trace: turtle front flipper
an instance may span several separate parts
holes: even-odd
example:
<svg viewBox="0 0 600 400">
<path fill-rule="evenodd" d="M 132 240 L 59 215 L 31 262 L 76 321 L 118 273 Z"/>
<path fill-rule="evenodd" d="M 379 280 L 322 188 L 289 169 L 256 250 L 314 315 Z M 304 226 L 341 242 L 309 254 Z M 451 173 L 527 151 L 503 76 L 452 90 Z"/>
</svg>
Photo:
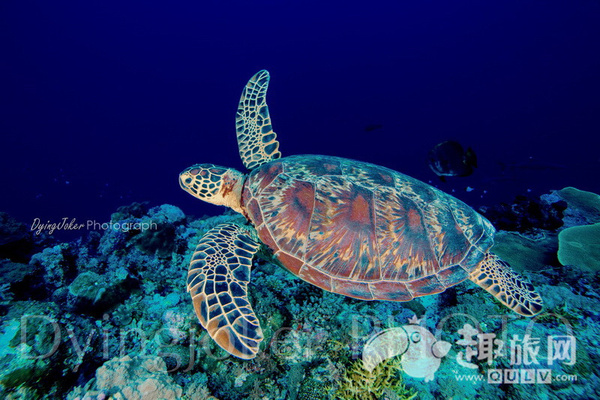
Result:
<svg viewBox="0 0 600 400">
<path fill-rule="evenodd" d="M 262 70 L 257 73 L 249 80 L 242 93 L 237 111 L 236 120 L 236 129 L 240 156 L 245 167 L 250 170 L 267 162 L 281 157 L 281 153 L 278 151 L 279 143 L 276 139 L 276 135 L 272 128 L 268 107 L 266 101 L 266 94 L 268 87 L 270 76 L 267 70 Z"/>
<path fill-rule="evenodd" d="M 471 271 L 470 278 L 471 280 L 494 296 L 505 305 L 517 313 L 526 316 L 533 316 L 537 314 L 542 310 L 543 304 L 541 297 L 535 290 L 532 284 L 523 277 L 512 270 L 508 263 L 502 260 L 497 256 L 491 253 L 487 253 L 484 259 L 475 270 Z"/>
<path fill-rule="evenodd" d="M 264 337 L 258 320 L 248 300 L 247 291 L 253 257 L 260 246 L 250 235 L 247 229 L 237 224 L 228 223 L 216 226 L 202 237 L 192 257 L 188 274 L 187 285 L 192 298 L 196 314 L 201 324 L 218 345 L 231 354 L 242 359 L 250 359 L 255 357 L 259 349 L 259 345 Z"/>
</svg>

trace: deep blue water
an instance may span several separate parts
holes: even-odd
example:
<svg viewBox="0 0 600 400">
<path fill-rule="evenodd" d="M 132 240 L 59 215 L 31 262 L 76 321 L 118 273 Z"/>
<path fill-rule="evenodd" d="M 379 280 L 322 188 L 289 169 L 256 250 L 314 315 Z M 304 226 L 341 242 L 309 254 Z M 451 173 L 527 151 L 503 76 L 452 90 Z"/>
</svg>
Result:
<svg viewBox="0 0 600 400">
<path fill-rule="evenodd" d="M 593 0 L 551 1 L 506 0 L 501 2 L 449 1 L 339 2 L 335 6 L 312 2 L 255 1 L 249 2 L 191 1 L 187 2 L 9 1 L 0 2 L 0 113 L 2 190 L 0 196 L 0 211 L 7 211 L 22 221 L 70 219 L 107 221 L 116 207 L 138 201 L 175 204 L 191 215 L 218 214 L 223 209 L 196 201 L 178 187 L 177 175 L 183 168 L 198 162 L 211 162 L 242 169 L 235 140 L 234 115 L 243 85 L 259 68 L 271 71 L 271 85 L 268 96 L 272 119 L 284 155 L 311 153 L 342 156 L 380 164 L 434 184 L 475 206 L 497 204 L 529 191 L 535 195 L 569 186 L 600 193 L 600 2 Z M 427 153 L 435 144 L 452 138 L 476 150 L 480 166 L 472 176 L 440 182 L 427 165 Z M 379 123 L 383 128 L 366 133 L 364 127 Z"/>
</svg>

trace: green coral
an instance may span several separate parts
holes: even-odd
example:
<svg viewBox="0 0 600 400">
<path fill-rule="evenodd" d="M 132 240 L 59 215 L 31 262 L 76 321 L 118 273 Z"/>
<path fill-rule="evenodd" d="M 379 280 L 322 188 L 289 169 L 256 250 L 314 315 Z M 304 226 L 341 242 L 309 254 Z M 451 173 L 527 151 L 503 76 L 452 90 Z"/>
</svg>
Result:
<svg viewBox="0 0 600 400">
<path fill-rule="evenodd" d="M 91 271 L 86 271 L 76 277 L 69 287 L 69 292 L 74 296 L 86 299 L 92 303 L 98 302 L 106 290 L 104 283 L 105 280 L 99 275 Z"/>
<path fill-rule="evenodd" d="M 330 389 L 325 383 L 314 378 L 306 378 L 302 383 L 300 389 L 296 398 L 298 400 L 326 400 L 331 398 L 329 393 Z"/>
<path fill-rule="evenodd" d="M 417 395 L 412 389 L 408 389 L 403 383 L 401 372 L 401 366 L 399 358 L 395 357 L 384 361 L 377 365 L 375 369 L 371 372 L 364 368 L 362 360 L 355 361 L 345 372 L 338 390 L 335 395 L 337 399 L 352 400 L 376 400 L 385 395 L 389 396 L 392 392 L 395 398 L 406 400 L 415 399 Z"/>
<path fill-rule="evenodd" d="M 562 265 L 574 265 L 582 269 L 590 271 L 600 271 L 600 222 L 592 225 L 576 226 L 561 231 L 559 235 L 559 243 L 558 258 Z"/>
<path fill-rule="evenodd" d="M 48 362 L 44 360 L 33 360 L 29 361 L 19 361 L 22 363 L 27 363 L 21 367 L 10 370 L 0 378 L 0 385 L 10 390 L 15 390 L 21 386 L 26 385 L 32 389 L 39 385 L 39 382 L 47 376 L 47 371 L 49 367 Z"/>
<path fill-rule="evenodd" d="M 498 231 L 494 238 L 495 242 L 492 251 L 517 270 L 534 271 L 542 269 L 549 265 L 556 265 L 556 256 L 558 248 L 558 242 L 557 235 L 553 233 L 547 232 L 537 238 L 533 239 L 517 232 Z"/>
</svg>

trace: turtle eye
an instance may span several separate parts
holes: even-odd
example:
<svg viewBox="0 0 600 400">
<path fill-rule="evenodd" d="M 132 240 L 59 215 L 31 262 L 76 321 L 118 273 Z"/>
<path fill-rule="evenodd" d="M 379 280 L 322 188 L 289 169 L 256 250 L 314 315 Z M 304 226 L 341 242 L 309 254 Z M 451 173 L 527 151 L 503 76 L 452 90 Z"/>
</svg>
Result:
<svg viewBox="0 0 600 400">
<path fill-rule="evenodd" d="M 185 181 L 186 184 L 191 184 L 192 180 L 192 178 L 187 178 Z"/>
</svg>

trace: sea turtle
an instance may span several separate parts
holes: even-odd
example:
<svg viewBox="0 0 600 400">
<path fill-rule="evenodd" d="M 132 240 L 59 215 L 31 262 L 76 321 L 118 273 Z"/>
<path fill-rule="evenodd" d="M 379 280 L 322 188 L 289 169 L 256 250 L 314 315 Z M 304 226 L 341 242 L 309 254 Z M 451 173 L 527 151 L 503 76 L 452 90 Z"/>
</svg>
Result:
<svg viewBox="0 0 600 400">
<path fill-rule="evenodd" d="M 259 322 L 248 300 L 247 291 L 253 258 L 262 248 L 294 275 L 325 290 L 364 300 L 408 301 L 416 297 L 438 293 L 467 279 L 482 287 L 515 312 L 529 317 L 541 311 L 542 301 L 531 284 L 513 271 L 506 262 L 490 252 L 495 230 L 487 220 L 461 201 L 418 180 L 384 167 L 348 159 L 319 155 L 299 155 L 282 158 L 266 102 L 269 73 L 263 69 L 252 77 L 243 90 L 237 111 L 236 124 L 239 153 L 248 173 L 209 164 L 198 164 L 185 169 L 178 178 L 182 189 L 201 200 L 229 207 L 245 216 L 250 224 L 223 223 L 213 228 L 202 237 L 192 257 L 188 272 L 187 285 L 199 321 L 217 343 L 232 355 L 245 359 L 255 358 L 263 337 Z"/>
</svg>

